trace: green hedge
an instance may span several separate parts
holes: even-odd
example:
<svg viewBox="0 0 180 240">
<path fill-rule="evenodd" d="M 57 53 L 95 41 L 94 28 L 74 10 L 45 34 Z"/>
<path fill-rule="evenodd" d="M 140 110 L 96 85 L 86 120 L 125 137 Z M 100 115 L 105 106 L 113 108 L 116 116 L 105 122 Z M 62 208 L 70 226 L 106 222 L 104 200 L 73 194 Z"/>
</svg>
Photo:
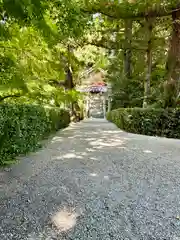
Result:
<svg viewBox="0 0 180 240">
<path fill-rule="evenodd" d="M 124 108 L 122 109 L 117 109 L 107 113 L 107 119 L 112 122 L 114 123 L 120 128 L 124 130 L 129 132 L 147 135 L 156 136 L 161 136 L 171 138 L 180 138 L 180 109 L 160 109 L 144 108 L 146 109 L 138 108 Z"/>
<path fill-rule="evenodd" d="M 41 106 L 33 105 L 14 105 L 4 104 L 0 106 L 0 165 L 10 164 L 17 155 L 22 154 L 35 150 L 39 146 L 39 141 L 48 136 L 52 132 L 65 127 L 70 123 L 70 117 L 68 112 L 64 110 L 56 108 L 45 108 Z"/>
</svg>

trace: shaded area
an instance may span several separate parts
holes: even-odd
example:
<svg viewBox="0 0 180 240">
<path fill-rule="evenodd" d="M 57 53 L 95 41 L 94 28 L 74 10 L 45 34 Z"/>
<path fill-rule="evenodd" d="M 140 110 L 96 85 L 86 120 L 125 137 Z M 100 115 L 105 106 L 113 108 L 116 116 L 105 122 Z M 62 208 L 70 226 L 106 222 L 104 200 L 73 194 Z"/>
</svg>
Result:
<svg viewBox="0 0 180 240">
<path fill-rule="evenodd" d="M 1 172 L 1 190 L 0 236 L 2 240 L 21 239 L 33 240 L 66 239 L 136 239 L 178 239 L 180 231 L 179 213 L 180 205 L 180 164 L 179 160 L 180 146 L 180 141 L 129 134 L 117 129 L 114 125 L 103 120 L 95 120 L 91 119 L 77 124 L 72 124 L 69 128 L 58 133 L 45 148 L 22 160 L 20 164 L 7 171 Z"/>
</svg>

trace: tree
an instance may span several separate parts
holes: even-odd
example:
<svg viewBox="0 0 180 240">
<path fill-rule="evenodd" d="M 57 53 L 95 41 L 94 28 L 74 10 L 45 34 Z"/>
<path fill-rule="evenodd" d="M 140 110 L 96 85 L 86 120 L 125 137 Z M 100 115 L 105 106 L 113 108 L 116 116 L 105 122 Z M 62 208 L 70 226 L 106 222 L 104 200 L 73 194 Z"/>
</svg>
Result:
<svg viewBox="0 0 180 240">
<path fill-rule="evenodd" d="M 2 0 L 0 3 L 1 15 L 0 30 L 0 54 L 1 58 L 0 65 L 1 69 L 0 82 L 0 100 L 2 101 L 17 98 L 21 101 L 42 102 L 46 103 L 49 101 L 57 103 L 57 99 L 63 101 L 66 96 L 70 100 L 68 93 L 64 95 L 64 90 L 60 89 L 64 87 L 64 83 L 66 76 L 72 77 L 70 69 L 74 69 L 74 76 L 76 76 L 78 69 L 78 61 L 72 52 L 71 55 L 71 64 L 69 61 L 67 48 L 69 43 L 75 43 L 75 38 L 79 38 L 84 30 L 83 27 L 87 21 L 88 17 L 80 18 L 80 14 L 77 13 L 78 9 L 75 5 L 76 1 L 71 1 L 67 4 L 63 1 L 33 1 L 16 1 L 12 0 L 8 1 Z M 71 85 L 68 89 L 72 89 L 74 86 L 70 80 Z M 63 97 L 57 97 L 57 94 L 61 95 Z M 66 81 L 67 86 L 70 81 Z M 67 64 L 70 66 L 66 69 Z"/>
<path fill-rule="evenodd" d="M 35 0 L 29 1 L 1 0 L 0 5 L 1 12 L 0 35 L 1 74 L 0 79 L 0 100 L 6 100 L 10 98 L 20 98 L 25 97 L 36 100 L 39 92 L 39 99 L 46 102 L 50 99 L 64 99 L 64 93 L 61 89 L 65 87 L 71 91 L 74 87 L 82 70 L 91 62 L 95 66 L 101 66 L 109 72 L 108 79 L 114 86 L 115 92 L 121 94 L 122 105 L 127 107 L 136 105 L 145 107 L 156 103 L 166 107 L 176 105 L 176 101 L 179 94 L 179 57 L 180 53 L 179 40 L 179 19 L 180 15 L 179 4 L 177 0 L 153 0 L 149 1 L 137 0 L 110 1 L 98 0 L 84 1 L 80 0 L 60 1 Z M 62 98 L 55 97 L 58 91 Z M 171 34 L 169 46 L 167 39 Z"/>
<path fill-rule="evenodd" d="M 172 31 L 170 39 L 168 55 L 166 65 L 166 70 L 165 81 L 166 79 L 165 88 L 165 106 L 172 106 L 172 107 L 176 105 L 177 98 L 179 93 L 179 89 L 180 71 L 180 10 L 177 11 L 173 12 L 172 13 Z"/>
<path fill-rule="evenodd" d="M 124 1 L 119 2 L 117 1 L 112 2 L 108 1 L 90 1 L 84 6 L 83 11 L 89 13 L 99 13 L 104 22 L 112 22 L 111 29 L 115 29 L 114 25 L 123 21 L 125 21 L 125 27 L 124 36 L 113 41 L 109 37 L 104 38 L 104 32 L 108 32 L 108 29 L 103 29 L 100 41 L 93 40 L 91 43 L 96 46 L 103 47 L 108 49 L 112 48 L 118 50 L 123 49 L 124 53 L 124 76 L 133 77 L 137 77 L 137 73 L 136 69 L 137 63 L 133 65 L 132 59 L 134 54 L 136 56 L 135 49 L 141 54 L 145 55 L 143 62 L 146 60 L 146 67 L 141 70 L 141 74 L 139 81 L 144 81 L 144 101 L 143 106 L 146 106 L 153 101 L 152 97 L 157 101 L 159 97 L 155 97 L 155 92 L 162 91 L 161 84 L 162 86 L 162 78 L 165 73 L 164 79 L 168 81 L 166 81 L 164 93 L 163 92 L 164 97 L 161 97 L 160 101 L 165 101 L 163 106 L 175 106 L 177 97 L 179 93 L 179 86 L 178 82 L 179 74 L 179 11 L 179 4 L 177 0 L 167 1 L 156 1 L 158 0 L 150 1 Z M 173 27 L 166 66 L 162 72 L 164 66 L 164 62 L 161 57 L 166 58 L 167 40 L 166 36 L 170 34 L 169 27 L 165 30 L 166 24 L 172 24 Z M 154 85 L 153 77 L 155 77 L 154 73 L 157 67 L 160 68 L 160 76 L 158 90 L 155 90 L 151 83 L 151 78 Z M 144 35 L 137 38 L 137 33 L 142 31 Z M 159 55 L 154 53 L 157 48 Z M 171 14 L 172 16 L 172 22 L 169 21 Z M 153 21 L 158 26 L 153 26 Z M 118 74 L 122 77 L 122 72 Z M 140 80 L 142 77 L 146 80 Z M 163 18 L 163 22 L 162 24 L 161 18 Z M 143 68 L 145 64 L 141 64 Z M 161 25 L 163 28 L 159 29 Z M 151 93 L 151 87 L 152 88 L 152 96 Z M 165 32 L 165 35 L 161 34 Z M 135 48 L 135 43 L 137 44 Z"/>
</svg>

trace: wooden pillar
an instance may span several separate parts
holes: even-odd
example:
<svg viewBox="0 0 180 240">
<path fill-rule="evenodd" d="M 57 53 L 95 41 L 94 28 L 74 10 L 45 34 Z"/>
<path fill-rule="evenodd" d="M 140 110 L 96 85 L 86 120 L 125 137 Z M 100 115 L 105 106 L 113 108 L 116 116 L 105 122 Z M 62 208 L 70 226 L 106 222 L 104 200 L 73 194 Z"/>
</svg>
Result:
<svg viewBox="0 0 180 240">
<path fill-rule="evenodd" d="M 111 96 L 108 96 L 108 112 L 112 111 L 111 110 Z"/>
<path fill-rule="evenodd" d="M 89 103 L 90 103 L 89 97 L 89 93 L 86 98 L 86 118 L 89 118 L 89 111 L 90 107 Z"/>
<path fill-rule="evenodd" d="M 104 117 L 106 120 L 106 97 L 104 93 L 103 95 L 103 109 Z"/>
<path fill-rule="evenodd" d="M 111 106 L 112 108 L 111 104 L 112 90 L 111 84 L 108 84 L 107 87 L 108 103 L 108 112 L 112 111 L 111 110 Z"/>
</svg>

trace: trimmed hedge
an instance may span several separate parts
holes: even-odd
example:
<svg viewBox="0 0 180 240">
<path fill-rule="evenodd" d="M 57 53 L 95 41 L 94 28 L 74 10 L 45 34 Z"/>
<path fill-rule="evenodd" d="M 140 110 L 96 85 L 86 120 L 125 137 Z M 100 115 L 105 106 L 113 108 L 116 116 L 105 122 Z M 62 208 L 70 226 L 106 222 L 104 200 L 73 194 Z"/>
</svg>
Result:
<svg viewBox="0 0 180 240">
<path fill-rule="evenodd" d="M 68 112 L 64 110 L 56 108 L 45 108 L 41 106 L 33 105 L 24 105 L 26 104 L 18 105 L 14 105 L 4 104 L 0 106 L 0 165 L 10 164 L 14 158 L 20 154 L 24 154 L 30 151 L 34 151 L 40 145 L 39 141 L 48 136 L 52 132 L 65 127 L 70 123 L 70 117 Z"/>
<path fill-rule="evenodd" d="M 117 109 L 107 113 L 107 119 L 112 122 L 114 123 L 120 128 L 124 130 L 132 133 L 136 133 L 146 135 L 157 136 L 161 136 L 171 138 L 180 138 L 180 109 L 160 109 L 144 108 L 146 109 L 138 108 L 123 108 L 121 109 Z"/>
</svg>

